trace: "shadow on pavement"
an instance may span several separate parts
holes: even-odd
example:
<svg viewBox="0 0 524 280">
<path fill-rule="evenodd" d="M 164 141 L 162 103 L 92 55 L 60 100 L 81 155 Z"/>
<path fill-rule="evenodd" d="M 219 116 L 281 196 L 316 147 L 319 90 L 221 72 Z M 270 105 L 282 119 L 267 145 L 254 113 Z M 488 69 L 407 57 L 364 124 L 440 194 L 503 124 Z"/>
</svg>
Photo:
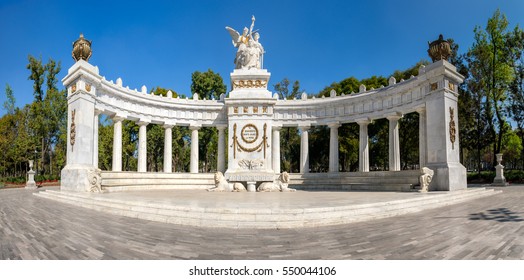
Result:
<svg viewBox="0 0 524 280">
<path fill-rule="evenodd" d="M 498 222 L 523 222 L 524 220 L 523 218 L 516 214 L 519 214 L 514 212 L 506 208 L 495 208 L 497 209 L 492 209 L 488 210 L 485 212 L 470 214 L 469 220 L 494 220 Z"/>
</svg>

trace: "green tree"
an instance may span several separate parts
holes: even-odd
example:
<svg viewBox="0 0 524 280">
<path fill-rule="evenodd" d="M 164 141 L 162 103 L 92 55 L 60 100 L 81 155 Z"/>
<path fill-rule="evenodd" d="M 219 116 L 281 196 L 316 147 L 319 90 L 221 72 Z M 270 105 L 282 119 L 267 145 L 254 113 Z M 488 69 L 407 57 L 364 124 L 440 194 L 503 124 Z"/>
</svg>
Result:
<svg viewBox="0 0 524 280">
<path fill-rule="evenodd" d="M 190 88 L 192 93 L 197 93 L 201 99 L 205 99 L 209 100 L 214 99 L 216 100 L 220 98 L 220 95 L 226 93 L 226 86 L 223 81 L 222 77 L 217 73 L 213 72 L 210 68 L 205 72 L 201 72 L 197 71 L 193 72 L 191 77 L 192 83 Z"/>
<path fill-rule="evenodd" d="M 31 71 L 28 79 L 33 80 L 34 97 L 34 101 L 31 105 L 31 126 L 33 137 L 37 138 L 39 142 L 40 161 L 36 163 L 42 173 L 50 173 L 51 169 L 51 161 L 53 150 L 60 138 L 61 128 L 65 125 L 66 121 L 67 104 L 65 91 L 58 91 L 56 85 L 57 81 L 56 76 L 60 71 L 60 62 L 57 63 L 50 58 L 47 64 L 43 65 L 41 60 L 29 55 L 29 62 L 26 68 Z M 43 82 L 46 82 L 46 91 L 43 90 Z M 63 148 L 65 145 L 57 145 Z M 35 150 L 38 150 L 35 144 Z M 46 165 L 46 158 L 48 164 Z"/>
<path fill-rule="evenodd" d="M 509 42 L 512 41 L 512 35 L 507 29 L 509 24 L 506 18 L 498 9 L 490 19 L 489 18 L 485 30 L 477 26 L 474 31 L 474 36 L 475 40 L 467 55 L 471 75 L 467 82 L 471 90 L 476 92 L 483 104 L 483 113 L 487 124 L 489 135 L 489 142 L 493 144 L 493 154 L 500 153 L 502 146 L 502 140 L 507 127 L 506 122 L 507 109 L 505 104 L 509 87 L 513 80 L 513 75 L 511 65 L 511 50 Z M 493 156 L 493 164 L 495 164 L 495 156 Z"/>
<path fill-rule="evenodd" d="M 16 101 L 12 90 L 8 83 L 7 85 L 6 83 L 5 93 L 6 95 L 6 100 L 3 105 L 3 108 L 6 110 L 7 114 L 11 114 L 11 115 L 15 113 L 16 105 L 15 106 Z"/>
</svg>

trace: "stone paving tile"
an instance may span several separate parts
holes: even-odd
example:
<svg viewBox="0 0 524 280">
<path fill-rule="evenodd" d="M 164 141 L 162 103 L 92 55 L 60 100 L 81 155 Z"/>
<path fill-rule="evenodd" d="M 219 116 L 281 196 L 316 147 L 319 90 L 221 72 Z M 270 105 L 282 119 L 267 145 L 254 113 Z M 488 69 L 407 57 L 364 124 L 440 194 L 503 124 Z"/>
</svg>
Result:
<svg viewBox="0 0 524 280">
<path fill-rule="evenodd" d="M 200 228 L 147 221 L 102 213 L 33 196 L 31 191 L 21 189 L 0 191 L 0 259 L 205 259 L 449 259 L 524 259 L 524 185 L 501 188 L 503 193 L 458 204 L 390 218 L 344 225 L 311 228 L 268 230 Z"/>
</svg>

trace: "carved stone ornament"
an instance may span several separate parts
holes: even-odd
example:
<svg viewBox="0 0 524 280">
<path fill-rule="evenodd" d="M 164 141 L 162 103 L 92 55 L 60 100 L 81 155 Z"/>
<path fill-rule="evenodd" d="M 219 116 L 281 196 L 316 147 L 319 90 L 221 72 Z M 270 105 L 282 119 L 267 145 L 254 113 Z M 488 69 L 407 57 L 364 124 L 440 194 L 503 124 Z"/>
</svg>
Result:
<svg viewBox="0 0 524 280">
<path fill-rule="evenodd" d="M 438 83 L 433 83 L 430 85 L 431 91 L 432 91 L 436 90 L 438 87 Z"/>
<path fill-rule="evenodd" d="M 243 143 L 240 142 L 236 132 L 237 132 L 237 125 L 236 122 L 233 126 L 233 135 L 232 140 L 233 154 L 233 158 L 236 158 L 236 152 L 245 152 L 249 153 L 254 152 L 259 152 L 263 150 L 264 154 L 264 158 L 266 158 L 266 151 L 269 146 L 268 142 L 268 138 L 266 132 L 267 128 L 267 124 L 264 124 L 263 128 L 263 132 L 262 139 L 259 144 L 255 144 L 255 146 L 249 147 L 249 144 L 253 144 L 259 138 L 259 134 L 258 130 L 255 125 L 251 124 L 246 124 L 241 130 L 241 139 Z"/>
<path fill-rule="evenodd" d="M 240 160 L 239 163 L 238 163 L 241 168 L 247 170 L 258 170 L 262 169 L 264 165 L 264 161 L 261 159 L 252 159 L 254 160 L 246 159 L 242 159 L 244 160 Z"/>
<path fill-rule="evenodd" d="M 87 83 L 85 85 L 85 90 L 88 92 L 92 91 L 91 90 L 91 85 Z"/>
<path fill-rule="evenodd" d="M 76 130 L 75 119 L 76 109 L 71 111 L 71 117 L 70 134 L 70 143 L 73 151 L 74 148 L 74 146 L 76 139 Z"/>
<path fill-rule="evenodd" d="M 88 61 L 92 54 L 91 45 L 92 41 L 86 40 L 83 35 L 84 34 L 80 34 L 80 37 L 73 43 L 73 47 L 72 56 L 75 61 L 83 60 Z"/>
<path fill-rule="evenodd" d="M 455 91 L 455 87 L 453 83 L 449 82 L 448 84 L 449 90 L 454 91 Z"/>
<path fill-rule="evenodd" d="M 233 87 L 234 89 L 245 88 L 265 88 L 267 84 L 267 81 L 265 80 L 239 80 L 237 81 L 233 81 Z"/>
<path fill-rule="evenodd" d="M 77 89 L 76 83 L 72 85 L 71 90 L 72 93 L 76 92 L 76 88 Z"/>
<path fill-rule="evenodd" d="M 456 127 L 454 119 L 454 110 L 451 106 L 449 109 L 450 113 L 449 129 L 450 135 L 450 140 L 452 144 L 452 149 L 454 149 L 454 144 L 456 140 Z"/>
<path fill-rule="evenodd" d="M 446 40 L 443 39 L 443 34 L 439 34 L 439 39 L 432 42 L 428 42 L 429 47 L 428 52 L 428 54 L 434 63 L 435 62 L 443 59 L 446 60 L 450 57 L 452 53 L 450 43 Z"/>
<path fill-rule="evenodd" d="M 101 181 L 101 170 L 97 168 L 95 169 L 89 170 L 88 176 L 90 185 L 90 192 L 95 192 L 99 193 L 102 192 Z"/>
<path fill-rule="evenodd" d="M 420 185 L 420 192 L 428 192 L 429 190 L 429 186 L 432 180 L 433 175 L 434 177 L 434 172 L 433 170 L 426 167 L 423 167 L 420 171 L 419 181 Z"/>
</svg>

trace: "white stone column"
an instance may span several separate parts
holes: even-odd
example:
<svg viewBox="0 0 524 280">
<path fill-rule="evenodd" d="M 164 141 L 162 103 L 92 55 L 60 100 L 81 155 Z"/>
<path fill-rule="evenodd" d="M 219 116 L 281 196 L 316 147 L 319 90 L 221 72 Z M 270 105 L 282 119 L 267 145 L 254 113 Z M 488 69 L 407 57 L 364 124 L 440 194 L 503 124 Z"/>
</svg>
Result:
<svg viewBox="0 0 524 280">
<path fill-rule="evenodd" d="M 272 129 L 272 161 L 273 169 L 276 174 L 278 174 L 281 172 L 280 151 L 280 131 L 282 127 L 280 126 L 273 126 Z"/>
<path fill-rule="evenodd" d="M 357 120 L 357 124 L 358 123 L 360 127 L 359 140 L 359 171 L 362 172 L 369 172 L 369 152 L 368 129 L 368 125 L 371 121 L 369 119 L 366 119 L 362 120 Z"/>
<path fill-rule="evenodd" d="M 136 123 L 139 125 L 139 136 L 138 157 L 138 162 L 137 171 L 140 172 L 147 172 L 147 125 L 150 123 L 145 121 L 140 121 Z"/>
<path fill-rule="evenodd" d="M 300 173 L 309 173 L 309 162 L 308 135 L 308 131 L 310 128 L 310 126 L 301 126 L 299 128 L 301 132 L 301 136 L 300 157 Z"/>
<path fill-rule="evenodd" d="M 427 144 L 426 137 L 426 112 L 425 108 L 418 108 L 417 111 L 419 115 L 419 165 L 420 169 L 421 169 L 426 166 L 427 162 L 427 149 L 426 142 Z"/>
<path fill-rule="evenodd" d="M 399 137 L 399 127 L 398 120 L 402 117 L 401 113 L 396 115 L 388 116 L 387 118 L 389 121 L 389 171 L 401 171 L 400 160 Z"/>
<path fill-rule="evenodd" d="M 199 150 L 199 146 L 198 141 L 199 137 L 198 134 L 198 130 L 201 128 L 198 126 L 190 126 L 191 134 L 191 147 L 190 168 L 190 173 L 198 173 Z"/>
<path fill-rule="evenodd" d="M 99 116 L 101 113 L 101 111 L 95 109 L 95 111 L 93 123 L 93 132 L 94 136 L 93 141 L 93 166 L 98 169 L 99 156 L 98 152 L 99 142 Z"/>
<path fill-rule="evenodd" d="M 164 124 L 165 133 L 164 138 L 164 161 L 163 165 L 165 174 L 166 173 L 171 173 L 172 171 L 172 129 L 173 125 L 169 124 Z"/>
<path fill-rule="evenodd" d="M 114 118 L 113 116 L 114 125 L 113 150 L 112 167 L 112 171 L 122 171 L 122 122 L 124 119 L 123 117 L 115 116 Z"/>
<path fill-rule="evenodd" d="M 217 126 L 218 134 L 218 144 L 217 167 L 217 171 L 224 173 L 226 169 L 225 166 L 225 145 L 226 147 L 225 140 L 225 130 L 228 126 Z"/>
<path fill-rule="evenodd" d="M 337 122 L 338 123 L 332 123 L 328 124 L 328 125 L 330 129 L 330 136 L 329 157 L 329 172 L 333 173 L 334 172 L 338 172 L 339 170 L 339 148 L 338 129 L 341 125 Z"/>
</svg>

